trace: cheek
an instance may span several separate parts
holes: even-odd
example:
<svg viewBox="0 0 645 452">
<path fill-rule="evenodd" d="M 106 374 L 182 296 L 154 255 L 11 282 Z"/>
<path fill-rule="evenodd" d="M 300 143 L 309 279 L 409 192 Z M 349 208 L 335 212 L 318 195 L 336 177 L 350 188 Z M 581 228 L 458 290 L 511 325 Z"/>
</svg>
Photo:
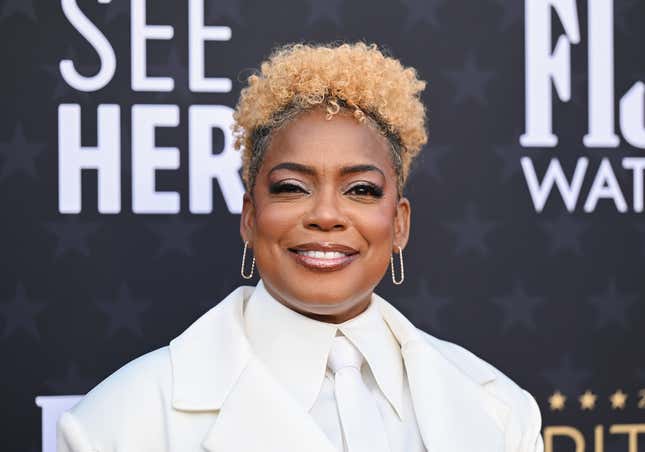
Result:
<svg viewBox="0 0 645 452">
<path fill-rule="evenodd" d="M 370 243 L 370 247 L 375 248 L 385 248 L 389 250 L 394 232 L 393 210 L 388 207 L 383 208 L 360 212 L 362 213 L 356 216 L 354 224 L 359 233 Z"/>
<path fill-rule="evenodd" d="M 300 209 L 284 204 L 270 204 L 256 211 L 256 235 L 258 240 L 269 240 L 274 241 L 279 240 L 285 234 L 298 225 L 301 215 Z"/>
</svg>

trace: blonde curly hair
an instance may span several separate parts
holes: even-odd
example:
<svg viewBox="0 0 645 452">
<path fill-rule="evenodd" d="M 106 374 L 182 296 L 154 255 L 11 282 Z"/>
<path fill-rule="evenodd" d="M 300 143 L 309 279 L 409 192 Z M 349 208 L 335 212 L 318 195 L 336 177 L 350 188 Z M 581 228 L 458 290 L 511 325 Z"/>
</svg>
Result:
<svg viewBox="0 0 645 452">
<path fill-rule="evenodd" d="M 411 162 L 427 141 L 425 107 L 419 98 L 427 83 L 419 79 L 415 68 L 403 66 L 399 60 L 385 55 L 376 44 L 357 43 L 350 44 L 289 44 L 276 48 L 262 65 L 260 70 L 247 78 L 248 86 L 242 89 L 233 117 L 234 148 L 243 150 L 243 178 L 247 191 L 251 191 L 272 132 L 302 112 L 318 107 L 325 108 L 328 120 L 341 110 L 348 110 L 361 123 L 366 120 L 375 125 L 391 144 L 393 160 L 398 179 L 397 187 L 400 196 L 408 175 Z"/>
</svg>

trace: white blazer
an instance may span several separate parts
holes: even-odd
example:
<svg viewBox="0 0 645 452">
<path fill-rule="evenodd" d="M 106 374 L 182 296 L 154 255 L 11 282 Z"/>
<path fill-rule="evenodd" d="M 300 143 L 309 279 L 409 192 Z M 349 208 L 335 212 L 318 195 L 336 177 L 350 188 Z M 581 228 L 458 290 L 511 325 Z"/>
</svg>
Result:
<svg viewBox="0 0 645 452">
<path fill-rule="evenodd" d="M 337 452 L 313 419 L 270 374 L 251 349 L 244 333 L 243 304 L 255 288 L 250 286 L 240 286 L 167 345 L 130 362 L 105 379 L 72 408 L 61 415 L 57 425 L 57 452 L 246 452 Z M 540 411 L 533 397 L 492 366 L 457 345 L 437 339 L 418 329 L 387 301 L 375 294 L 373 298 L 400 344 L 421 436 L 428 451 L 495 452 L 543 452 Z"/>
</svg>

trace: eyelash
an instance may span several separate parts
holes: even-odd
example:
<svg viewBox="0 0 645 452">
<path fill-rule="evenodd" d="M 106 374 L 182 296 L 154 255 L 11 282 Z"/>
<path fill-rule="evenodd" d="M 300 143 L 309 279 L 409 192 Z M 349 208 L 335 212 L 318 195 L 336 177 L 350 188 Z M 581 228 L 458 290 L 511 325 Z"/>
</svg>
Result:
<svg viewBox="0 0 645 452">
<path fill-rule="evenodd" d="M 270 194 L 293 193 L 308 193 L 305 189 L 298 185 L 290 183 L 275 183 L 270 185 L 269 190 Z M 356 193 L 357 196 L 368 196 L 376 198 L 381 198 L 383 195 L 383 190 L 379 187 L 375 185 L 366 183 L 361 183 L 353 186 L 347 191 L 350 192 L 356 189 L 360 189 L 364 191 L 363 193 Z"/>
</svg>

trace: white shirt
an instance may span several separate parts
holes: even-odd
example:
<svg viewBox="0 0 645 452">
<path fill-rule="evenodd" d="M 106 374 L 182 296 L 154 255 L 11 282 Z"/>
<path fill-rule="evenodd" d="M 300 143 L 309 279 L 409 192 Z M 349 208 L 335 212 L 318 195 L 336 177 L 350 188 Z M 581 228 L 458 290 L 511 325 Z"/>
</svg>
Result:
<svg viewBox="0 0 645 452">
<path fill-rule="evenodd" d="M 328 355 L 334 335 L 345 334 L 364 356 L 366 365 L 362 367 L 363 379 L 376 400 L 385 427 L 391 452 L 425 452 L 413 408 L 405 369 L 399 344 L 374 303 L 358 316 L 339 324 L 328 323 L 309 318 L 285 306 L 269 294 L 261 279 L 244 307 L 244 322 L 247 336 L 254 352 L 289 393 L 304 406 L 317 424 L 339 451 L 347 451 L 340 424 L 334 392 L 334 375 L 327 366 Z"/>
</svg>

